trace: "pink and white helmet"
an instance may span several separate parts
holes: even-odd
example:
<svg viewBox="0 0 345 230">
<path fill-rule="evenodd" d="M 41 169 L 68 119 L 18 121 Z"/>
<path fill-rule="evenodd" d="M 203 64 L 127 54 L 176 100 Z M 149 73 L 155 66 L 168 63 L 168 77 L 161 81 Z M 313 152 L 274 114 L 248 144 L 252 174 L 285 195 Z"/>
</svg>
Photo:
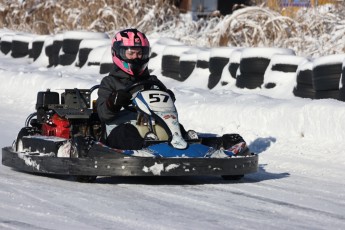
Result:
<svg viewBox="0 0 345 230">
<path fill-rule="evenodd" d="M 144 33 L 141 32 L 136 29 L 126 29 L 118 32 L 112 40 L 112 59 L 115 65 L 125 72 L 129 74 L 134 76 L 138 76 L 142 74 L 146 68 L 148 64 L 150 52 L 150 45 L 148 40 Z M 126 50 L 134 47 L 137 48 L 141 48 L 142 52 L 142 58 L 128 59 L 126 56 Z"/>
</svg>

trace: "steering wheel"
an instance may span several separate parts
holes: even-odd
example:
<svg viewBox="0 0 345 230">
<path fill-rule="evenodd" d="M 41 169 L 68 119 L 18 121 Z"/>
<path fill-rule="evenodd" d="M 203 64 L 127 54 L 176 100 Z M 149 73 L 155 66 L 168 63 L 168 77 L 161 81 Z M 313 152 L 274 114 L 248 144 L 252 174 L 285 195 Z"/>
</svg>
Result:
<svg viewBox="0 0 345 230">
<path fill-rule="evenodd" d="M 156 86 L 161 90 L 166 91 L 167 89 L 161 82 L 157 81 L 149 80 L 144 80 L 146 81 L 142 81 L 132 84 L 132 85 L 127 87 L 124 89 L 126 92 L 130 92 L 131 91 L 135 88 L 139 86 Z M 140 89 L 136 91 L 140 91 L 143 89 Z"/>
</svg>

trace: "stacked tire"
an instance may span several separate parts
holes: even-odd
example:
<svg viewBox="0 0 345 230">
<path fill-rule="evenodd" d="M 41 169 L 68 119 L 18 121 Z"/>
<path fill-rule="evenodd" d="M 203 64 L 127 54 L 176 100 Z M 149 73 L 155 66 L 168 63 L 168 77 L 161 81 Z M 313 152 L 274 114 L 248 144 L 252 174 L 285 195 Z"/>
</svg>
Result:
<svg viewBox="0 0 345 230">
<path fill-rule="evenodd" d="M 208 88 L 211 89 L 213 88 L 219 83 L 222 76 L 223 71 L 224 67 L 228 64 L 231 52 L 236 48 L 228 47 L 220 47 L 218 48 L 212 48 L 210 53 L 209 66 L 210 75 L 209 76 Z M 223 84 L 227 84 L 229 82 L 227 82 Z"/>
<path fill-rule="evenodd" d="M 313 79 L 313 61 L 309 59 L 299 65 L 296 72 L 296 85 L 293 90 L 293 94 L 298 97 L 314 99 L 315 97 L 315 92 L 312 79 Z"/>
<path fill-rule="evenodd" d="M 101 46 L 107 46 L 111 47 L 111 40 L 109 39 L 83 39 L 80 44 L 78 53 L 77 58 L 76 65 L 77 67 L 81 67 L 86 64 L 88 58 L 91 51 L 95 48 Z M 109 57 L 111 54 L 112 53 L 109 53 Z"/>
<path fill-rule="evenodd" d="M 243 49 L 240 48 L 235 50 L 231 53 L 230 58 L 228 68 L 229 73 L 232 78 L 236 79 L 237 71 L 239 67 L 240 63 L 241 55 Z"/>
<path fill-rule="evenodd" d="M 343 62 L 342 69 L 342 73 L 339 85 L 339 100 L 344 101 L 345 101 L 345 59 Z"/>
<path fill-rule="evenodd" d="M 166 46 L 163 51 L 162 61 L 162 65 L 161 67 L 162 71 L 162 75 L 179 81 L 183 81 L 185 80 L 180 74 L 180 57 L 182 53 L 187 51 L 192 48 L 189 46 L 171 45 L 173 46 Z"/>
<path fill-rule="evenodd" d="M 240 70 L 240 74 L 236 76 L 236 87 L 243 88 L 254 89 L 259 87 L 263 84 L 264 80 L 264 75 L 267 68 L 270 62 L 271 58 L 274 54 L 278 54 L 295 55 L 294 51 L 290 49 L 276 48 L 247 48 L 242 51 L 239 69 Z"/>
<path fill-rule="evenodd" d="M 108 46 L 100 46 L 95 48 L 91 50 L 88 56 L 86 63 L 80 68 L 88 72 L 94 72 L 95 74 L 100 72 L 100 67 L 102 59 L 105 55 L 107 55 L 111 57 L 111 54 L 109 50 L 110 46 L 106 45 Z"/>
<path fill-rule="evenodd" d="M 87 39 L 109 39 L 108 35 L 104 33 L 93 32 L 77 31 L 68 31 L 70 32 L 65 32 L 63 35 L 62 48 L 61 46 L 62 51 L 59 55 L 59 64 L 63 66 L 70 65 L 75 61 L 79 50 L 79 46 L 82 40 Z"/>
<path fill-rule="evenodd" d="M 298 66 L 302 63 L 307 61 L 307 59 L 303 57 L 292 55 L 288 55 L 276 54 L 271 57 L 270 63 L 264 75 L 264 80 L 263 84 L 260 88 L 271 91 L 269 92 L 274 94 L 278 97 L 282 96 L 283 98 L 289 97 L 294 97 L 293 91 L 296 84 L 296 73 Z"/>
<path fill-rule="evenodd" d="M 180 78 L 184 81 L 188 78 L 189 78 L 192 73 L 196 67 L 197 60 L 198 58 L 198 54 L 200 51 L 200 49 L 196 48 L 192 48 L 182 53 L 180 56 L 179 70 L 180 74 Z"/>
<path fill-rule="evenodd" d="M 43 49 L 45 40 L 47 39 L 48 35 L 38 35 L 40 36 L 35 36 L 32 41 L 31 53 L 30 51 L 29 56 L 29 57 L 33 59 L 33 61 L 36 61 L 41 54 Z"/>
<path fill-rule="evenodd" d="M 99 73 L 102 74 L 108 74 L 112 69 L 114 65 L 112 59 L 111 50 L 111 46 L 104 46 L 106 47 L 105 51 L 102 56 L 100 63 L 100 68 Z"/>
<path fill-rule="evenodd" d="M 210 49 L 206 48 L 200 48 L 200 49 L 197 55 L 196 68 L 205 69 L 209 69 L 210 52 Z"/>
<path fill-rule="evenodd" d="M 342 70 L 343 62 L 345 58 L 345 54 L 335 54 L 337 55 L 332 55 L 320 57 L 314 60 L 313 65 L 313 85 L 315 92 L 315 99 L 327 99 L 325 98 L 340 99 L 339 87 Z"/>
<path fill-rule="evenodd" d="M 53 38 L 53 42 L 45 47 L 45 54 L 47 55 L 49 59 L 49 63 L 48 67 L 53 67 L 58 65 L 59 63 L 59 56 L 63 41 L 63 34 L 55 34 Z"/>
<path fill-rule="evenodd" d="M 32 45 L 33 36 L 29 34 L 19 34 L 13 36 L 12 45 L 12 49 L 11 56 L 14 58 L 21 58 L 29 55 L 30 50 Z"/>
<path fill-rule="evenodd" d="M 1 40 L 1 48 L 0 48 L 2 53 L 6 55 L 10 53 L 12 49 L 13 34 L 4 34 L 6 35 L 2 35 Z"/>
</svg>

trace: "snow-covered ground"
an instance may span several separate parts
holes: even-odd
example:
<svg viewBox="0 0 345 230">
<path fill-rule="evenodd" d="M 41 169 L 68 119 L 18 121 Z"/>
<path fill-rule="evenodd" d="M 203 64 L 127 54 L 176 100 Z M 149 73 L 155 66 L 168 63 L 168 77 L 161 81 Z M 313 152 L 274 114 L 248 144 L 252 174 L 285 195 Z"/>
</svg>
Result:
<svg viewBox="0 0 345 230">
<path fill-rule="evenodd" d="M 41 176 L 20 172 L 4 166 L 0 165 L 0 229 L 7 229 L 223 229 L 345 229 L 345 151 L 342 145 L 345 140 L 345 103 L 331 99 L 323 100 L 314 100 L 291 97 L 291 92 L 287 92 L 285 99 L 282 92 L 256 89 L 252 90 L 236 88 L 233 81 L 225 86 L 209 90 L 205 87 L 209 74 L 208 70 L 195 69 L 190 79 L 183 83 L 161 76 L 157 57 L 149 64 L 156 67 L 153 73 L 175 92 L 180 120 L 186 128 L 204 132 L 219 133 L 240 133 L 249 144 L 251 149 L 259 155 L 259 172 L 245 176 L 242 180 L 235 182 L 225 181 L 218 177 L 102 177 L 92 184 L 77 183 L 68 177 Z M 62 67 L 48 68 L 34 64 L 27 58 L 16 59 L 0 54 L 0 107 L 1 147 L 10 145 L 29 114 L 34 112 L 37 92 L 48 89 L 57 90 L 68 88 L 88 88 L 99 83 L 103 76 L 93 69 L 81 69 L 74 67 Z"/>
</svg>

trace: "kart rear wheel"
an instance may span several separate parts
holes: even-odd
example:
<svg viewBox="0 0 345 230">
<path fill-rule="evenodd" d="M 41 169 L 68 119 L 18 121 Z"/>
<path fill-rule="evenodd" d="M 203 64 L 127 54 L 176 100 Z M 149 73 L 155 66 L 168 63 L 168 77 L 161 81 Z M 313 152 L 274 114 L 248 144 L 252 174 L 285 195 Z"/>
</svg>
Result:
<svg viewBox="0 0 345 230">
<path fill-rule="evenodd" d="M 225 180 L 239 180 L 243 178 L 245 176 L 243 175 L 222 175 L 221 177 Z"/>
<path fill-rule="evenodd" d="M 17 138 L 15 144 L 15 148 L 17 152 L 23 152 L 24 150 L 22 139 L 24 136 L 28 136 L 32 135 L 33 131 L 32 132 L 32 128 L 28 127 L 25 127 L 21 129 L 17 136 Z"/>
</svg>

